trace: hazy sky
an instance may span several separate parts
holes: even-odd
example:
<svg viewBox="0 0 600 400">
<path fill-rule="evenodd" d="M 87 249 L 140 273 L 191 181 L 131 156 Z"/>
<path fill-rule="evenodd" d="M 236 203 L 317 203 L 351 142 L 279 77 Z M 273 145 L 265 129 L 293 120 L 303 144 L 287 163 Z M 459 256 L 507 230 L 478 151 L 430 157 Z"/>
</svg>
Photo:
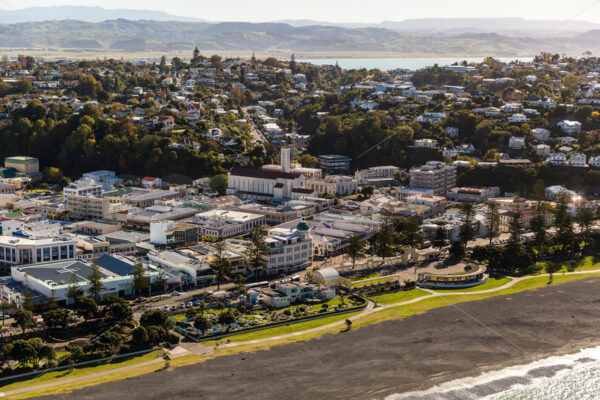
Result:
<svg viewBox="0 0 600 400">
<path fill-rule="evenodd" d="M 45 6 L 71 4 L 82 5 L 97 5 L 107 8 L 126 8 L 159 10 L 174 14 L 221 21 L 268 21 L 282 19 L 308 19 L 338 22 L 379 22 L 383 20 L 392 20 L 397 21 L 412 18 L 435 17 L 520 17 L 535 19 L 580 19 L 600 23 L 600 0 L 505 0 L 501 1 L 481 0 L 293 0 L 125 0 L 79 0 L 75 1 L 55 0 L 0 0 L 0 8 L 9 9 L 17 9 L 35 6 Z"/>
</svg>

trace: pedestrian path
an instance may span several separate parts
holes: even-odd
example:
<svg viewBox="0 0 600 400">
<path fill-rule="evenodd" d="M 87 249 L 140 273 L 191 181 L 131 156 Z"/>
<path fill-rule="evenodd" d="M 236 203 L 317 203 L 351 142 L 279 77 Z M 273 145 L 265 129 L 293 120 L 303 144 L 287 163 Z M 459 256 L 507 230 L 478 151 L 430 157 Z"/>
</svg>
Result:
<svg viewBox="0 0 600 400">
<path fill-rule="evenodd" d="M 427 299 L 444 296 L 459 296 L 490 293 L 504 290 L 509 288 L 520 282 L 530 279 L 547 276 L 551 274 L 542 274 L 533 276 L 517 277 L 508 277 L 513 280 L 499 287 L 485 290 L 466 292 L 438 292 L 428 289 L 421 289 L 431 294 L 406 301 L 385 305 L 377 306 L 371 301 L 369 301 L 367 307 L 358 314 L 347 318 L 353 321 L 373 313 L 399 306 L 413 304 Z M 78 382 L 103 376 L 127 371 L 149 365 L 158 364 L 165 362 L 161 356 L 156 359 L 123 367 L 74 378 L 60 380 L 40 385 L 17 389 L 10 391 L 0 393 L 0 397 L 3 397 L 37 391 L 57 386 Z M 346 324 L 345 320 L 341 320 L 321 326 L 297 332 L 248 341 L 240 342 L 232 342 L 216 346 L 215 349 L 220 348 L 232 348 L 252 344 L 266 343 L 278 340 L 297 337 L 303 335 L 327 330 L 331 328 L 340 327 Z M 204 346 L 200 347 L 190 347 L 183 345 L 177 347 L 169 352 L 170 358 L 175 358 L 191 354 L 198 354 L 205 355 L 212 354 L 213 351 Z M 600 273 L 600 269 L 595 270 L 569 272 L 560 275 L 574 275 Z"/>
</svg>

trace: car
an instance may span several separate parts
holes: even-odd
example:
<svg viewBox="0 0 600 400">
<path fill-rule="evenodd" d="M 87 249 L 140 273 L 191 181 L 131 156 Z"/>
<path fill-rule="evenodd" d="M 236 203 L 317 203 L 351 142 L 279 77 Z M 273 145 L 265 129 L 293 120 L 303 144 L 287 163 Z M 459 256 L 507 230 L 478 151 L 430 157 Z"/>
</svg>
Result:
<svg viewBox="0 0 600 400">
<path fill-rule="evenodd" d="M 176 305 L 172 305 L 174 306 L 171 306 L 170 310 L 172 311 L 176 311 L 177 310 L 177 306 Z"/>
<path fill-rule="evenodd" d="M 135 299 L 135 302 L 138 303 L 144 302 L 147 299 L 144 297 L 139 297 Z"/>
<path fill-rule="evenodd" d="M 180 310 L 181 309 L 185 307 L 185 303 L 180 303 L 179 306 Z"/>
<path fill-rule="evenodd" d="M 167 312 L 168 310 L 169 312 L 169 305 L 165 305 L 163 308 L 163 311 Z"/>
<path fill-rule="evenodd" d="M 186 307 L 190 308 L 194 306 L 193 305 L 192 302 L 187 302 L 186 305 Z"/>
<path fill-rule="evenodd" d="M 11 316 L 7 314 L 3 315 L 0 315 L 0 320 L 4 320 L 12 318 L 11 317 Z"/>
<path fill-rule="evenodd" d="M 177 291 L 174 291 L 170 294 L 173 296 L 180 296 L 181 294 L 181 293 Z"/>
</svg>

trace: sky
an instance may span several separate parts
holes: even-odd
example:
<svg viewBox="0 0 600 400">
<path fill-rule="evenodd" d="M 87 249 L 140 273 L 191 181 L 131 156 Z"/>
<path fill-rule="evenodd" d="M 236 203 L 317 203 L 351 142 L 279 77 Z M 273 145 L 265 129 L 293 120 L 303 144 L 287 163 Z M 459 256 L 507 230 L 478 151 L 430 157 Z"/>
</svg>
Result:
<svg viewBox="0 0 600 400">
<path fill-rule="evenodd" d="M 170 14 L 194 17 L 216 21 L 269 21 L 285 19 L 307 19 L 336 22 L 357 22 L 372 23 L 386 20 L 397 21 L 414 18 L 521 17 L 531 19 L 580 19 L 600 23 L 600 0 L 571 0 L 567 1 L 549 0 L 505 0 L 501 1 L 479 0 L 293 0 L 135 0 L 73 0 L 69 2 L 64 0 L 0 0 L 0 9 L 18 9 L 36 6 L 73 5 L 86 5 L 113 8 L 147 9 L 164 11 Z"/>
</svg>

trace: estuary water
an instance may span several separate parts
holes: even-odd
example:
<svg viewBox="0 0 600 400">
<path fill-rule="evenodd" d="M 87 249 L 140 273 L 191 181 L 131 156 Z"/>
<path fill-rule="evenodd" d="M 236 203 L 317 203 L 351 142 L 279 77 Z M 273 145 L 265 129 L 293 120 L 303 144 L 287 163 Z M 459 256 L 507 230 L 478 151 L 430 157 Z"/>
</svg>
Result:
<svg viewBox="0 0 600 400">
<path fill-rule="evenodd" d="M 460 63 L 465 60 L 469 63 L 473 62 L 478 63 L 484 60 L 484 57 L 458 57 L 454 58 L 338 58 L 298 59 L 298 61 L 307 62 L 317 65 L 333 65 L 337 62 L 342 69 L 359 69 L 363 68 L 370 69 L 391 70 L 400 68 L 403 69 L 416 70 L 435 65 L 436 64 L 440 66 L 449 65 L 458 62 Z M 503 62 L 509 62 L 515 60 L 526 62 L 532 61 L 534 57 L 503 57 L 498 59 Z"/>
<path fill-rule="evenodd" d="M 386 400 L 519 400 L 595 400 L 600 399 L 600 346 L 582 350 L 578 353 L 544 359 L 526 365 L 503 368 L 497 371 L 485 373 L 476 377 L 460 379 L 445 383 L 425 391 L 391 395 Z"/>
</svg>

